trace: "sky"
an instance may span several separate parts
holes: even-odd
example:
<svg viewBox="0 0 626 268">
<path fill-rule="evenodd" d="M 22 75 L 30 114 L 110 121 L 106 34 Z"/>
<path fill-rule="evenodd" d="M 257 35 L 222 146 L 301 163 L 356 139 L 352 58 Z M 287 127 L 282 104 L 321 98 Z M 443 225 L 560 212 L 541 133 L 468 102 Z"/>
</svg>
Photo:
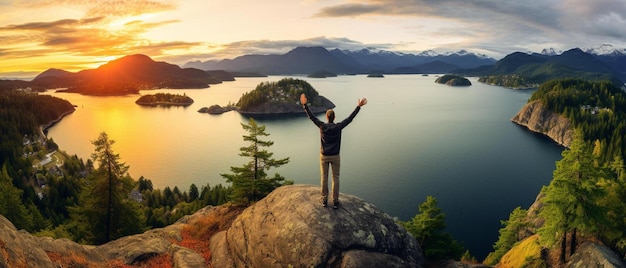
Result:
<svg viewBox="0 0 626 268">
<path fill-rule="evenodd" d="M 321 46 L 331 49 L 358 50 L 368 48 L 416 54 L 428 50 L 447 52 L 465 50 L 499 59 L 513 52 L 539 52 L 545 48 L 564 50 L 577 47 L 586 48 L 609 44 L 616 48 L 626 48 L 626 0 L 347 0 L 124 0 L 0 0 L 0 77 L 33 76 L 49 68 L 56 68 L 72 71 L 94 68 L 116 58 L 133 54 L 145 54 L 156 60 L 182 65 L 188 61 L 230 59 L 247 54 L 283 54 L 298 46 Z"/>
</svg>

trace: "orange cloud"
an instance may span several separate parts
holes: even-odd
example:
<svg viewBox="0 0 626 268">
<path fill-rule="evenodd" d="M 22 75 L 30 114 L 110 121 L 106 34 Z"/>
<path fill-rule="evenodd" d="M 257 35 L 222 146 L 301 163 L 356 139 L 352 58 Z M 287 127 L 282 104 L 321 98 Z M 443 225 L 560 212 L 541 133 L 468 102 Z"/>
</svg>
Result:
<svg viewBox="0 0 626 268">
<path fill-rule="evenodd" d="M 49 21 L 39 21 L 5 25 L 0 25 L 0 37 L 3 41 L 0 45 L 0 68 L 1 72 L 44 70 L 50 68 L 66 68 L 70 71 L 96 67 L 103 63 L 102 58 L 116 58 L 131 54 L 144 54 L 154 57 L 158 57 L 169 50 L 182 50 L 202 44 L 194 42 L 162 42 L 146 39 L 141 35 L 152 29 L 165 25 L 178 22 L 177 20 L 157 21 L 146 21 L 141 19 L 143 15 L 168 10 L 176 7 L 168 1 L 140 1 L 136 0 L 124 1 L 122 5 L 119 1 L 93 0 L 37 0 L 17 2 L 17 6 L 37 6 L 37 8 L 71 6 L 83 11 L 88 16 L 81 19 L 65 18 Z"/>
</svg>

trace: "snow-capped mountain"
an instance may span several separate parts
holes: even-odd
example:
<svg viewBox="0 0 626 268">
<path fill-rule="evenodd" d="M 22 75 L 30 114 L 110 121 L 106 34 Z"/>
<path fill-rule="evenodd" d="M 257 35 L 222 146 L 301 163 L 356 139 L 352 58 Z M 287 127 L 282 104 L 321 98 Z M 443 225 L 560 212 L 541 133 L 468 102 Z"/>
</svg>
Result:
<svg viewBox="0 0 626 268">
<path fill-rule="evenodd" d="M 544 48 L 541 52 L 540 54 L 549 56 L 553 56 L 562 54 L 563 52 L 562 50 L 558 50 L 554 48 Z"/>
<path fill-rule="evenodd" d="M 609 44 L 603 44 L 598 47 L 584 48 L 582 48 L 582 50 L 590 54 L 598 55 L 601 56 L 605 55 L 610 56 L 615 56 L 626 55 L 626 48 L 616 48 L 613 46 Z"/>
</svg>

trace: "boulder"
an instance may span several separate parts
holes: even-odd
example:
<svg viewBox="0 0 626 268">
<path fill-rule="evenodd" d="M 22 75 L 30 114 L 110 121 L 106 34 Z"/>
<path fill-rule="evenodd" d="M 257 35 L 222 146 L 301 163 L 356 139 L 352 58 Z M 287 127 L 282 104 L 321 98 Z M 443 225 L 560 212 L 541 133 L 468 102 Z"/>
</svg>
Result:
<svg viewBox="0 0 626 268">
<path fill-rule="evenodd" d="M 421 249 L 416 239 L 412 236 L 392 218 L 374 206 L 352 195 L 340 194 L 340 209 L 321 206 L 319 186 L 293 185 L 280 187 L 266 197 L 248 208 L 235 220 L 227 231 L 212 237 L 211 242 L 212 262 L 215 267 L 395 267 L 422 267 L 424 261 Z"/>
<path fill-rule="evenodd" d="M 511 120 L 511 121 L 521 126 L 523 126 L 534 132 L 544 134 L 562 146 L 569 147 L 570 144 L 573 138 L 573 131 L 571 123 L 566 117 L 548 110 L 547 110 L 539 100 L 528 102 Z"/>
<path fill-rule="evenodd" d="M 566 266 L 568 268 L 600 267 L 609 268 L 625 268 L 626 265 L 617 254 L 607 247 L 603 245 L 598 244 L 591 242 L 585 242 L 579 247 L 569 261 Z"/>
</svg>

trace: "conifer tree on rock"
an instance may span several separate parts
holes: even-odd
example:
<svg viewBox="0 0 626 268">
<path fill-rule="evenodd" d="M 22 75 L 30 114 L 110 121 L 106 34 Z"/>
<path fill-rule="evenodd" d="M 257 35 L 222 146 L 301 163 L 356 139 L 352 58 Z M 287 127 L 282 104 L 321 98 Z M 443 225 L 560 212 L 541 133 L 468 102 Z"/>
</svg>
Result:
<svg viewBox="0 0 626 268">
<path fill-rule="evenodd" d="M 79 222 L 79 228 L 82 232 L 82 240 L 98 244 L 107 242 L 128 235 L 143 232 L 144 219 L 138 203 L 128 198 L 134 186 L 132 179 L 128 174 L 128 166 L 121 162 L 119 155 L 114 152 L 112 148 L 114 141 L 109 139 L 106 133 L 102 132 L 98 138 L 92 142 L 95 146 L 95 151 L 92 155 L 92 160 L 100 165 L 88 177 L 79 198 L 79 205 L 71 209 L 72 217 Z"/>
<path fill-rule="evenodd" d="M 277 159 L 273 159 L 273 153 L 263 148 L 272 146 L 274 142 L 260 139 L 265 136 L 270 136 L 265 131 L 265 125 L 258 125 L 254 119 L 250 118 L 248 124 L 242 124 L 243 129 L 247 131 L 250 135 L 244 135 L 243 140 L 250 143 L 248 146 L 240 148 L 240 156 L 251 159 L 250 161 L 242 166 L 238 167 L 231 167 L 232 174 L 220 174 L 228 182 L 232 183 L 232 190 L 231 201 L 238 204 L 244 204 L 248 205 L 261 199 L 278 187 L 288 184 L 293 184 L 293 181 L 286 181 L 285 178 L 277 173 L 272 177 L 268 177 L 267 171 L 272 168 L 281 166 L 289 162 L 289 158 Z"/>
</svg>

